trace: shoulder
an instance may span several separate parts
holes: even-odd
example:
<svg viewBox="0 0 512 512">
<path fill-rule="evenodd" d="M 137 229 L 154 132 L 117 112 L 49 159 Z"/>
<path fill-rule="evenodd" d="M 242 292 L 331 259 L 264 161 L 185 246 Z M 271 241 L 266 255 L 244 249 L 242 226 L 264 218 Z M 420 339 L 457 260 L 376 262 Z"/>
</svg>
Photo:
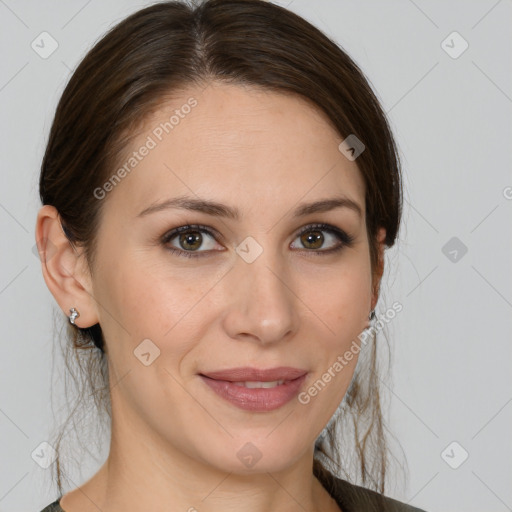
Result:
<svg viewBox="0 0 512 512">
<path fill-rule="evenodd" d="M 64 512 L 62 508 L 61 508 L 59 504 L 59 500 L 57 500 L 55 501 L 44 508 L 41 512 Z"/>
<path fill-rule="evenodd" d="M 341 479 L 335 478 L 334 486 L 340 494 L 342 503 L 348 503 L 348 511 L 359 512 L 359 511 L 399 512 L 426 512 L 423 510 L 383 495 L 375 491 L 358 486 Z"/>
<path fill-rule="evenodd" d="M 354 484 L 329 474 L 322 482 L 328 491 L 337 502 L 344 512 L 425 512 L 425 511 L 407 504 L 383 495 L 377 492 Z"/>
</svg>

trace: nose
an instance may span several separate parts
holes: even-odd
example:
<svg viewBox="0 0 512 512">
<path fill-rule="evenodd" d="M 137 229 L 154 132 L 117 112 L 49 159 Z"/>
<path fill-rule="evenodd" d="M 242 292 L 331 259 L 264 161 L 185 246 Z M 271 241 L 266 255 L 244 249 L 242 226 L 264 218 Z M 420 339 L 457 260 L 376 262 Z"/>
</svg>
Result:
<svg viewBox="0 0 512 512">
<path fill-rule="evenodd" d="M 285 262 L 270 250 L 264 250 L 256 260 L 250 264 L 238 255 L 235 260 L 234 267 L 229 273 L 225 285 L 228 306 L 223 319 L 224 329 L 232 339 L 251 340 L 267 345 L 291 338 L 298 328 L 299 320 L 298 308 L 301 302 L 293 290 L 293 278 Z"/>
</svg>

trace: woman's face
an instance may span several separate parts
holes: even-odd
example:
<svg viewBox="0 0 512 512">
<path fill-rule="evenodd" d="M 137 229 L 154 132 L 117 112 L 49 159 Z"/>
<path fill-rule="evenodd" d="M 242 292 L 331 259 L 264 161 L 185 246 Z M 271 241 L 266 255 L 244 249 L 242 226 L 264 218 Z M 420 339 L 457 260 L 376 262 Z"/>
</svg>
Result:
<svg viewBox="0 0 512 512">
<path fill-rule="evenodd" d="M 321 113 L 300 98 L 241 86 L 212 83 L 207 88 L 190 88 L 152 114 L 124 157 L 115 178 L 96 195 L 104 201 L 95 262 L 90 283 L 96 311 L 109 349 L 114 435 L 153 440 L 168 453 L 235 473 L 280 470 L 311 454 L 315 440 L 340 403 L 351 380 L 357 359 L 357 350 L 350 361 L 343 357 L 363 330 L 372 306 L 372 276 L 365 222 L 365 186 L 357 166 L 337 149 L 342 140 Z M 323 203 L 344 199 L 358 206 L 352 207 Z M 243 371 L 277 369 L 277 373 L 251 374 Z M 336 231 L 345 233 L 354 240 L 346 245 Z M 188 225 L 193 226 L 177 234 L 172 231 Z M 282 367 L 297 369 L 286 374 Z M 228 369 L 228 375 L 213 374 Z M 118 172 L 126 162 L 125 172 Z"/>
</svg>

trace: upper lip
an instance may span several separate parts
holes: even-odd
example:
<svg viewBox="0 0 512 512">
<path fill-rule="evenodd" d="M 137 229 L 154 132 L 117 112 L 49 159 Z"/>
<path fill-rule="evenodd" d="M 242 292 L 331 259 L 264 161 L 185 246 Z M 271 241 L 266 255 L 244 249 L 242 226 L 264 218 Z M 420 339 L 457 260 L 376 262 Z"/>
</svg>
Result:
<svg viewBox="0 0 512 512">
<path fill-rule="evenodd" d="M 248 381 L 259 382 L 269 382 L 283 380 L 287 381 L 296 379 L 306 374 L 306 370 L 290 367 L 278 367 L 267 369 L 263 369 L 248 367 L 237 367 L 239 368 L 234 368 L 216 371 L 204 372 L 200 374 L 212 379 L 235 382 L 244 382 Z"/>
</svg>

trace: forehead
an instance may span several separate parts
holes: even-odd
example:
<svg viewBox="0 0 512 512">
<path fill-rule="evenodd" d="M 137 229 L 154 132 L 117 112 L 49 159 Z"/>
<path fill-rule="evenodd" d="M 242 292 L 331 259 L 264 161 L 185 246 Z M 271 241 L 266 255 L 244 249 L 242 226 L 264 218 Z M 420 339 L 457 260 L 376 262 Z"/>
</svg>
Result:
<svg viewBox="0 0 512 512">
<path fill-rule="evenodd" d="M 146 119 L 113 172 L 124 167 L 123 179 L 110 194 L 108 202 L 113 206 L 127 210 L 142 209 L 151 202 L 185 194 L 234 203 L 242 210 L 254 210 L 291 206 L 301 199 L 312 199 L 339 191 L 359 202 L 364 210 L 364 182 L 356 163 L 347 159 L 337 148 L 342 139 L 334 128 L 328 118 L 318 107 L 298 96 L 249 86 L 215 83 L 201 87 L 191 87 L 165 100 Z M 262 203 L 262 198 L 267 198 L 267 204 Z"/>
</svg>

